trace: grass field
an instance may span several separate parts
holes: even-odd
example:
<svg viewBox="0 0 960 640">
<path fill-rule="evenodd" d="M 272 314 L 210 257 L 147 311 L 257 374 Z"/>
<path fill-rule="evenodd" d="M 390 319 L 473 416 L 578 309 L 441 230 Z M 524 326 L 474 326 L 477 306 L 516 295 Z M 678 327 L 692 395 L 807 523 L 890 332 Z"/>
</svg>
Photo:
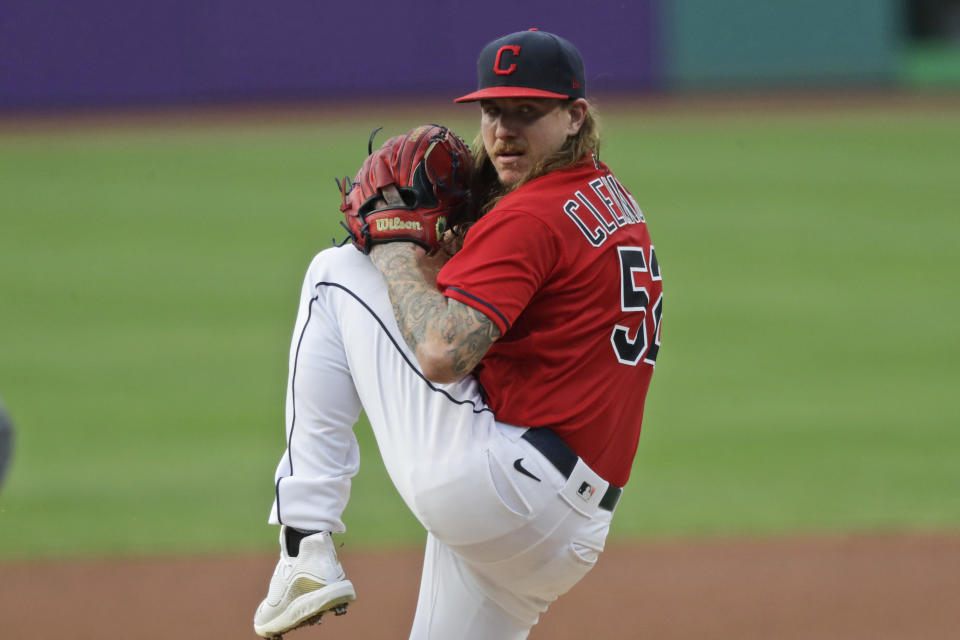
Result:
<svg viewBox="0 0 960 640">
<path fill-rule="evenodd" d="M 633 192 L 648 218 L 664 274 L 667 299 L 663 341 L 634 472 L 614 522 L 613 539 L 699 535 L 774 535 L 797 531 L 954 530 L 960 528 L 960 420 L 949 393 L 960 384 L 960 308 L 954 279 L 960 272 L 959 112 L 955 109 L 820 109 L 815 110 L 640 112 L 617 108 L 606 115 L 603 157 Z M 303 271 L 313 254 L 341 237 L 333 175 L 353 174 L 364 156 L 368 131 L 378 124 L 391 136 L 418 122 L 406 117 L 391 121 L 360 117 L 189 127 L 105 128 L 0 134 L 0 395 L 16 422 L 14 465 L 0 493 L 0 558 L 274 550 L 275 530 L 264 524 L 272 497 L 272 472 L 283 448 L 283 403 L 288 343 Z M 348 539 L 355 545 L 417 544 L 423 535 L 386 478 L 367 425 L 357 426 L 365 458 L 347 515 Z M 446 122 L 471 137 L 473 117 Z"/>
</svg>

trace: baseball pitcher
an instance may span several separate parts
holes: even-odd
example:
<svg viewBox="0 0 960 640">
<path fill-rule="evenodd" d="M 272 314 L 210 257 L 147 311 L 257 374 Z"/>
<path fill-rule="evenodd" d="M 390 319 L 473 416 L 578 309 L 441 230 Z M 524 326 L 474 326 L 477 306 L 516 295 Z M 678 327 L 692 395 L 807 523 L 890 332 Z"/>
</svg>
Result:
<svg viewBox="0 0 960 640">
<path fill-rule="evenodd" d="M 354 245 L 322 251 L 308 269 L 291 347 L 287 402 L 287 449 L 276 473 L 276 497 L 269 521 L 280 525 L 281 555 L 267 596 L 255 615 L 255 631 L 272 638 L 352 602 L 356 593 L 337 559 L 329 534 L 345 531 L 341 517 L 359 459 L 352 425 L 364 407 L 392 481 L 428 533 L 420 595 L 410 639 L 525 639 L 543 611 L 595 566 L 637 449 L 646 394 L 659 351 L 662 310 L 662 276 L 644 216 L 632 195 L 597 157 L 598 138 L 592 105 L 586 101 L 584 65 L 576 47 L 554 34 L 533 30 L 511 34 L 487 44 L 478 58 L 478 90 L 457 100 L 480 103 L 481 123 L 474 158 L 446 128 L 426 125 L 389 141 L 367 159 L 355 180 L 344 182 L 343 210 Z M 440 248 L 445 225 L 469 229 L 453 258 Z M 471 225 L 463 214 L 466 186 L 470 186 L 469 210 L 484 215 Z"/>
</svg>

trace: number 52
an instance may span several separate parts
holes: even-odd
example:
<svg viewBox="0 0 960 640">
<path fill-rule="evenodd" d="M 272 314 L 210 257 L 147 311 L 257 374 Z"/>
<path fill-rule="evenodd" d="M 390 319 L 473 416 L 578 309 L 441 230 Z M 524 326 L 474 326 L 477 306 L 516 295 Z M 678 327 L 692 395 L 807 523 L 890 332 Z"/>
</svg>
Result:
<svg viewBox="0 0 960 640">
<path fill-rule="evenodd" d="M 621 311 L 641 313 L 640 325 L 631 339 L 631 328 L 617 323 L 611 333 L 611 341 L 616 357 L 620 363 L 636 367 L 642 358 L 645 363 L 655 365 L 661 343 L 662 291 L 652 307 L 649 293 L 646 287 L 637 285 L 634 277 L 635 273 L 649 273 L 651 282 L 662 280 L 653 246 L 649 247 L 650 258 L 648 263 L 643 247 L 618 247 L 621 278 Z M 652 316 L 652 331 L 648 333 L 648 315 Z"/>
</svg>

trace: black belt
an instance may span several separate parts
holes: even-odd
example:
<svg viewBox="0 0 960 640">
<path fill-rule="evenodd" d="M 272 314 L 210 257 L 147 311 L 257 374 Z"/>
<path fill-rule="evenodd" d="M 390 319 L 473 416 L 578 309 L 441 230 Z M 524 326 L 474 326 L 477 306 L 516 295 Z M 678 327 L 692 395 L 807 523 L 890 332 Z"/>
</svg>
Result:
<svg viewBox="0 0 960 640">
<path fill-rule="evenodd" d="M 565 478 L 569 478 L 573 471 L 579 458 L 575 452 L 554 432 L 548 428 L 530 428 L 521 437 L 526 440 L 551 462 Z M 599 508 L 613 512 L 622 494 L 622 489 L 611 484 L 600 500 Z"/>
</svg>

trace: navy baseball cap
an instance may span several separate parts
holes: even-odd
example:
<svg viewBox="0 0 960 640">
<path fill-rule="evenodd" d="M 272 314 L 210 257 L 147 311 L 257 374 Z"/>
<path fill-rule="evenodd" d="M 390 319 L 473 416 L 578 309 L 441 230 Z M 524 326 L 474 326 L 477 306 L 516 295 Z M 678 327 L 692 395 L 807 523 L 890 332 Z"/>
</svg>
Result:
<svg viewBox="0 0 960 640">
<path fill-rule="evenodd" d="M 579 51 L 568 41 L 554 34 L 534 29 L 510 34 L 488 43 L 480 53 L 477 64 L 478 90 L 456 99 L 457 103 L 500 98 L 547 98 L 568 99 L 585 97 L 585 82 L 584 65 Z"/>
</svg>

